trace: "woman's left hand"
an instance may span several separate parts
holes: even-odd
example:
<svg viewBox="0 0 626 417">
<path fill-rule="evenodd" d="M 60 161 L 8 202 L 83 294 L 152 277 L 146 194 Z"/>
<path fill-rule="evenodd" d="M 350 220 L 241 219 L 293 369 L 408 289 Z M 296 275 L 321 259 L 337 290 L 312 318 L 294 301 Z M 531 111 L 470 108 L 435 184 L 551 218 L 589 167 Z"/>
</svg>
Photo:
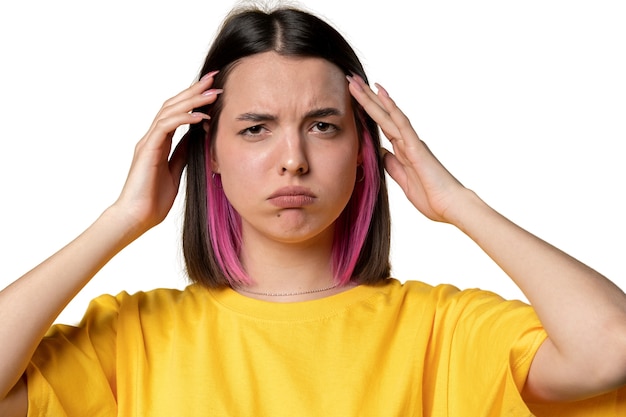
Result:
<svg viewBox="0 0 626 417">
<path fill-rule="evenodd" d="M 351 93 L 378 125 L 392 144 L 394 153 L 385 155 L 385 168 L 417 208 L 430 219 L 451 223 L 458 227 L 481 247 L 519 287 L 533 306 L 548 336 L 535 354 L 522 394 L 527 401 L 571 401 L 596 395 L 621 387 L 626 379 L 626 296 L 621 289 L 597 272 L 518 226 L 494 210 L 458 182 L 439 162 L 419 138 L 405 115 L 400 111 L 384 89 L 378 85 L 378 94 L 374 93 L 361 78 L 349 77 Z"/>
<path fill-rule="evenodd" d="M 407 117 L 396 105 L 384 88 L 377 84 L 378 94 L 374 93 L 361 77 L 355 75 L 348 78 L 350 92 L 370 116 L 380 127 L 393 146 L 393 153 L 386 151 L 384 158 L 384 165 L 387 172 L 400 186 L 408 198 L 419 211 L 431 220 L 451 223 L 453 218 L 451 210 L 460 204 L 459 198 L 464 195 L 465 188 L 437 159 L 431 152 L 427 146 L 418 136 Z"/>
</svg>

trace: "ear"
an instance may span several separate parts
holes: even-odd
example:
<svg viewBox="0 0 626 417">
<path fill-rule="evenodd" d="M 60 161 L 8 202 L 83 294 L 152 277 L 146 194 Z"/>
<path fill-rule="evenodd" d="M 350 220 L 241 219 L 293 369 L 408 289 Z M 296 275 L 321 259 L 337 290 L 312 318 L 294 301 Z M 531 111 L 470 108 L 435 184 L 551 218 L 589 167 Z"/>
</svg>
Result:
<svg viewBox="0 0 626 417">
<path fill-rule="evenodd" d="M 220 174 L 219 163 L 218 165 L 217 161 L 212 153 L 211 160 L 211 170 L 213 173 Z"/>
<path fill-rule="evenodd" d="M 212 173 L 220 173 L 219 166 L 216 156 L 215 147 L 212 141 L 209 140 L 210 130 L 210 124 L 206 121 L 205 121 L 202 126 L 205 132 L 205 143 L 211 143 L 210 156 L 211 154 L 211 169 Z"/>
<path fill-rule="evenodd" d="M 216 154 L 214 146 L 211 146 L 211 151 L 210 149 L 211 157 L 211 169 L 212 173 L 220 174 L 220 169 L 219 164 L 217 160 Z"/>
</svg>

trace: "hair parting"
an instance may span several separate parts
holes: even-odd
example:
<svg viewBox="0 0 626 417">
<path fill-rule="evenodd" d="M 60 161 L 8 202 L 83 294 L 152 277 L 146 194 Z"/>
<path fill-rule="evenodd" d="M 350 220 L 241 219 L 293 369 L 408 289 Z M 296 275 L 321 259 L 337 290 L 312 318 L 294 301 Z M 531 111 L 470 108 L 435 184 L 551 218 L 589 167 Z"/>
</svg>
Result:
<svg viewBox="0 0 626 417">
<path fill-rule="evenodd" d="M 242 244 L 241 218 L 228 201 L 219 183 L 219 174 L 213 178 L 211 169 L 212 133 L 217 131 L 223 100 L 219 98 L 212 106 L 196 109 L 211 116 L 211 125 L 208 133 L 194 126 L 188 131 L 189 139 L 185 217 L 183 229 L 183 251 L 188 274 L 192 281 L 211 287 L 229 285 L 248 284 L 253 280 L 247 274 L 239 259 Z M 199 76 L 218 70 L 213 87 L 222 89 L 231 71 L 241 59 L 259 53 L 274 51 L 285 56 L 322 58 L 337 66 L 347 75 L 357 74 L 367 81 L 366 75 L 356 54 L 344 38 L 326 22 L 307 12 L 287 7 L 271 11 L 248 7 L 232 13 L 228 16 L 210 48 Z M 351 198 L 335 223 L 335 232 L 332 251 L 332 263 L 336 281 L 342 285 L 352 281 L 368 284 L 373 284 L 389 277 L 390 220 L 386 185 L 380 150 L 378 127 L 356 101 L 351 100 L 360 143 L 364 181 L 356 181 Z"/>
</svg>

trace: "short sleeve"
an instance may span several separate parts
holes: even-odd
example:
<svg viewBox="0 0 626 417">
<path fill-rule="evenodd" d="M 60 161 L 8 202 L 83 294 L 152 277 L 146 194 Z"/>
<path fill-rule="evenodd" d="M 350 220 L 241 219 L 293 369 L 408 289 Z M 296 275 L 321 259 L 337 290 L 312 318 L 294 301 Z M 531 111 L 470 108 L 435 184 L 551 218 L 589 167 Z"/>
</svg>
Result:
<svg viewBox="0 0 626 417">
<path fill-rule="evenodd" d="M 535 417 L 611 417 L 626 416 L 626 387 L 622 387 L 602 395 L 584 400 L 566 403 L 548 404 L 531 404 L 530 407 Z"/>
<path fill-rule="evenodd" d="M 451 309 L 459 313 L 458 320 L 454 329 L 450 352 L 450 396 L 452 405 L 464 404 L 449 415 L 568 417 L 603 417 L 626 416 L 626 387 L 587 400 L 575 402 L 537 405 L 524 403 L 521 394 L 535 354 L 547 336 L 532 307 L 519 301 L 505 301 L 495 294 L 483 291 L 471 290 L 460 292 Z M 455 384 L 455 377 L 459 381 L 464 383 Z"/>
<path fill-rule="evenodd" d="M 118 298 L 110 296 L 101 296 L 91 302 L 84 317 L 78 326 L 54 325 L 38 347 L 27 369 L 28 403 L 28 416 L 81 416 L 100 417 L 117 415 L 116 392 L 116 341 L 117 321 L 121 294 Z"/>
<path fill-rule="evenodd" d="M 451 411 L 449 415 L 522 416 L 531 416 L 530 411 L 522 399 L 520 394 L 525 382 L 535 353 L 547 336 L 532 307 L 520 301 L 507 301 L 489 291 L 467 290 L 459 293 L 452 301 L 448 313 L 455 321 L 449 348 L 449 391 L 451 408 L 459 407 Z"/>
</svg>

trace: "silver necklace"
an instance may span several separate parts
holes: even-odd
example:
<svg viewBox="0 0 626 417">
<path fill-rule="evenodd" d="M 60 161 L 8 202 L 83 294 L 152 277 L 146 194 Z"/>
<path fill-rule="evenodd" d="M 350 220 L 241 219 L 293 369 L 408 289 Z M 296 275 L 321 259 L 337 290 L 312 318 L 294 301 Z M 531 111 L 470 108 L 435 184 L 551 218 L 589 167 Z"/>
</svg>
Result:
<svg viewBox="0 0 626 417">
<path fill-rule="evenodd" d="M 341 284 L 337 283 L 336 284 L 326 287 L 318 289 L 304 291 L 298 292 L 276 293 L 268 292 L 258 292 L 246 289 L 242 287 L 238 286 L 234 286 L 233 289 L 250 294 L 257 295 L 277 297 L 292 296 L 302 295 L 323 292 L 331 290 L 337 288 Z"/>
</svg>

